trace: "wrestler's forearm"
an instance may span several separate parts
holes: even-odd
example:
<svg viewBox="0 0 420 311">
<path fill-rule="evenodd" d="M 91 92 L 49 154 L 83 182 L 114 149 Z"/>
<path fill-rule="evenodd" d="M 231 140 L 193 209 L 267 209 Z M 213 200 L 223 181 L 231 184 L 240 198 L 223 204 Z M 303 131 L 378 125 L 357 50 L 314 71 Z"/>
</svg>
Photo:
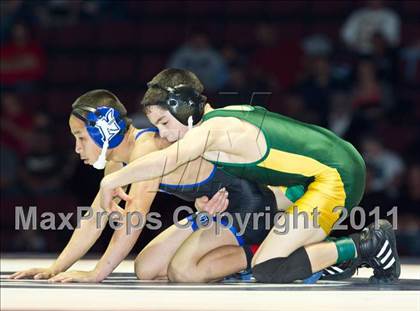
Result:
<svg viewBox="0 0 420 311">
<path fill-rule="evenodd" d="M 98 227 L 94 216 L 91 219 L 82 221 L 80 226 L 81 227 L 75 230 L 70 240 L 64 249 L 56 260 L 52 265 L 51 268 L 57 273 L 61 272 L 66 270 L 78 260 L 83 257 L 96 241 L 99 237 L 103 230 L 103 226 Z"/>
<path fill-rule="evenodd" d="M 62 272 L 66 270 L 78 260 L 84 256 L 97 240 L 100 236 L 109 217 L 102 215 L 103 217 L 97 218 L 101 210 L 99 207 L 99 199 L 97 194 L 91 206 L 91 216 L 81 220 L 80 227 L 75 229 L 69 241 L 64 249 L 51 267 L 56 273 Z"/>
<path fill-rule="evenodd" d="M 115 188 L 124 186 L 135 182 L 139 182 L 158 178 L 171 172 L 184 163 L 189 160 L 181 161 L 177 161 L 176 157 L 169 157 L 166 153 L 158 152 L 154 152 L 145 156 L 135 160 L 116 172 L 115 172 L 104 177 L 101 183 L 101 188 Z"/>
<path fill-rule="evenodd" d="M 94 269 L 95 277 L 98 282 L 106 278 L 130 252 L 139 236 L 141 232 L 149 211 L 158 189 L 159 181 L 151 181 L 153 182 L 137 183 L 131 185 L 130 195 L 133 196 L 131 200 L 127 202 L 124 212 L 120 217 L 121 222 L 120 227 L 116 229 L 106 251 Z"/>
<path fill-rule="evenodd" d="M 133 247 L 141 232 L 141 230 L 137 229 L 132 229 L 129 231 L 127 231 L 127 225 L 128 224 L 124 223 L 121 228 L 115 231 L 110 242 L 106 251 L 97 264 L 94 270 L 95 272 L 97 281 L 99 282 L 106 278 L 121 262 L 126 257 Z"/>
</svg>

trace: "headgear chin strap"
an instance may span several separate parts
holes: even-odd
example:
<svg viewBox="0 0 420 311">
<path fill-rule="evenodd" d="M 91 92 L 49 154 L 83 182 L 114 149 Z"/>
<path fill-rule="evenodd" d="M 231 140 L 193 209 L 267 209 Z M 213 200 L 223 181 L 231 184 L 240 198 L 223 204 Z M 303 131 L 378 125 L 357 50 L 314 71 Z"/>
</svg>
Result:
<svg viewBox="0 0 420 311">
<path fill-rule="evenodd" d="M 106 165 L 107 161 L 106 160 L 106 154 L 109 145 L 107 140 L 106 140 L 99 156 L 97 160 L 93 165 L 94 168 L 100 170 L 104 169 Z"/>
<path fill-rule="evenodd" d="M 157 83 L 152 83 L 150 82 L 147 84 L 149 88 L 159 88 L 167 93 L 167 97 L 161 102 L 156 104 L 162 105 L 167 108 L 172 115 L 181 123 L 191 128 L 199 122 L 200 122 L 203 116 L 206 97 L 202 95 L 190 86 L 181 84 L 174 87 L 165 87 Z"/>
<path fill-rule="evenodd" d="M 191 115 L 188 119 L 188 128 L 190 131 L 193 127 L 194 123 L 193 117 Z"/>
<path fill-rule="evenodd" d="M 127 125 L 123 115 L 122 117 L 119 112 L 113 108 L 103 106 L 98 108 L 84 107 L 77 108 L 72 111 L 73 116 L 74 115 L 85 122 L 87 131 L 89 135 L 97 145 L 101 148 L 101 152 L 97 160 L 93 165 L 94 168 L 99 169 L 104 169 L 106 165 L 106 154 L 107 150 L 117 147 L 122 141 L 125 133 L 127 129 Z"/>
</svg>

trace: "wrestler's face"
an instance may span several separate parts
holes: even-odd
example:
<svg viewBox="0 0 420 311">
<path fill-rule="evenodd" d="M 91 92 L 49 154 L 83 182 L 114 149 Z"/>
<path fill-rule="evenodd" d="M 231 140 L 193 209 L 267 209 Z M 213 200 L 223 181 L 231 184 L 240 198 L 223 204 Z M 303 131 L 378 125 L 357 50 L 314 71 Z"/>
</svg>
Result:
<svg viewBox="0 0 420 311">
<path fill-rule="evenodd" d="M 176 141 L 180 139 L 185 135 L 188 130 L 188 127 L 179 122 L 176 118 L 171 115 L 169 111 L 162 108 L 156 105 L 147 107 L 147 116 L 152 124 L 158 128 L 161 137 L 166 139 L 171 143 Z"/>
<path fill-rule="evenodd" d="M 72 115 L 69 119 L 69 124 L 71 132 L 75 138 L 75 152 L 79 155 L 81 160 L 86 164 L 93 165 L 99 157 L 101 150 L 95 143 L 89 135 L 86 129 L 84 122 L 77 118 Z"/>
</svg>

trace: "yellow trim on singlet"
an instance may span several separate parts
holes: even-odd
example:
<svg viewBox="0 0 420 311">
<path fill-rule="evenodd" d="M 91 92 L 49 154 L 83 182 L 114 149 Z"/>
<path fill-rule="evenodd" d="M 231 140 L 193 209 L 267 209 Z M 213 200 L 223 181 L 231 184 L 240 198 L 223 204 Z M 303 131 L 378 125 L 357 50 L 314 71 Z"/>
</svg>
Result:
<svg viewBox="0 0 420 311">
<path fill-rule="evenodd" d="M 304 195 L 289 208 L 288 212 L 292 212 L 292 207 L 297 206 L 299 212 L 305 211 L 311 214 L 314 208 L 318 208 L 320 215 L 318 220 L 321 226 L 327 234 L 330 232 L 335 222 L 341 213 L 341 209 L 333 210 L 337 207 L 345 207 L 346 195 L 343 182 L 337 169 L 330 167 L 312 158 L 271 148 L 269 153 L 265 160 L 257 164 L 260 167 L 270 169 L 284 173 L 299 174 L 308 177 L 314 177 L 314 181 L 310 183 L 307 190 Z M 286 189 L 280 189 L 283 193 Z"/>
<path fill-rule="evenodd" d="M 331 169 L 329 167 L 312 158 L 297 154 L 295 154 L 271 148 L 269 153 L 265 160 L 259 163 L 258 166 L 286 173 L 299 174 L 308 177 L 316 176 L 318 175 L 327 169 Z"/>
<path fill-rule="evenodd" d="M 343 201 L 343 207 L 346 196 L 343 183 L 340 175 L 337 169 L 328 166 L 312 158 L 271 148 L 267 157 L 261 162 L 257 164 L 257 166 L 277 171 L 284 173 L 297 174 L 308 177 L 314 177 L 314 182 L 317 182 L 317 187 L 326 194 L 334 196 L 337 200 L 337 188 L 330 192 L 329 189 L 337 187 L 341 189 L 340 197 Z"/>
</svg>

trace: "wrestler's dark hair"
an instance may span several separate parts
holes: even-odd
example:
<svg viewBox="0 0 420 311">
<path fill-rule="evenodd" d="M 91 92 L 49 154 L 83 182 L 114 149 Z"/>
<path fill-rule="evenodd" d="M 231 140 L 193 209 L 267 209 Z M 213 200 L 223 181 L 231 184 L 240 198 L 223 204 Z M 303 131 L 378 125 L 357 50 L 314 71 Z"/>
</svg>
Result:
<svg viewBox="0 0 420 311">
<path fill-rule="evenodd" d="M 190 87 L 200 94 L 205 90 L 203 85 L 196 75 L 192 72 L 184 69 L 169 68 L 162 71 L 155 76 L 150 82 L 152 84 L 158 84 L 162 87 L 174 87 L 182 84 Z M 164 102 L 168 94 L 163 90 L 159 88 L 153 87 L 147 90 L 141 102 L 141 109 L 147 114 L 147 107 L 154 105 L 158 105 L 163 109 L 167 110 L 167 106 L 159 104 Z"/>
<path fill-rule="evenodd" d="M 77 108 L 82 108 L 87 107 L 92 108 L 96 108 L 104 106 L 106 107 L 113 108 L 119 112 L 122 117 L 125 121 L 127 125 L 126 130 L 131 125 L 132 121 L 131 119 L 127 117 L 127 111 L 125 107 L 121 102 L 116 95 L 109 91 L 104 89 L 97 89 L 88 92 L 78 97 L 72 105 L 72 110 L 82 111 Z M 88 114 L 87 110 L 85 113 Z"/>
</svg>

